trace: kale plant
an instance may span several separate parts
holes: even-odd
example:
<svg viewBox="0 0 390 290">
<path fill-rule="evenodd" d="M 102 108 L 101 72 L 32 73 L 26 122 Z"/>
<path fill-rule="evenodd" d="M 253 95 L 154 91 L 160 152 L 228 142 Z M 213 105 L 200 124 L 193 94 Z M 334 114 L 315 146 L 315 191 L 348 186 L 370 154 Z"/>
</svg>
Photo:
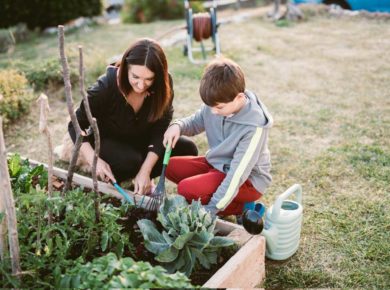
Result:
<svg viewBox="0 0 390 290">
<path fill-rule="evenodd" d="M 218 252 L 221 248 L 233 245 L 233 241 L 225 237 L 214 236 L 214 232 L 216 221 L 201 205 L 200 201 L 193 201 L 189 206 L 183 196 L 177 195 L 175 196 L 166 198 L 159 210 L 157 219 L 163 227 L 161 234 L 154 223 L 146 219 L 139 220 L 137 223 L 143 235 L 146 249 L 155 254 L 155 259 L 159 262 L 171 273 L 178 271 L 182 272 L 189 276 L 195 267 L 200 265 L 209 270 L 211 265 L 217 263 Z"/>
</svg>

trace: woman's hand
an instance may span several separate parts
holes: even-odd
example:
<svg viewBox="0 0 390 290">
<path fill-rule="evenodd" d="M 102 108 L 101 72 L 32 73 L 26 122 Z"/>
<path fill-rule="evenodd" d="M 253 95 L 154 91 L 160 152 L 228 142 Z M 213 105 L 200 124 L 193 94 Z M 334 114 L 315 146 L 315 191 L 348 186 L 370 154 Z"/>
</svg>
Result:
<svg viewBox="0 0 390 290">
<path fill-rule="evenodd" d="M 151 187 L 151 181 L 150 176 L 148 173 L 141 170 L 140 170 L 136 176 L 134 180 L 134 193 L 143 195 L 149 193 L 150 193 Z"/>
<path fill-rule="evenodd" d="M 112 182 L 116 182 L 116 180 L 114 176 L 108 163 L 106 163 L 103 159 L 99 158 L 98 157 L 96 168 L 96 175 L 102 180 L 106 182 L 110 181 L 111 180 Z"/>
<path fill-rule="evenodd" d="M 173 125 L 169 126 L 164 135 L 163 143 L 165 147 L 167 147 L 174 148 L 180 136 L 180 126 L 177 124 L 171 124 Z"/>
</svg>

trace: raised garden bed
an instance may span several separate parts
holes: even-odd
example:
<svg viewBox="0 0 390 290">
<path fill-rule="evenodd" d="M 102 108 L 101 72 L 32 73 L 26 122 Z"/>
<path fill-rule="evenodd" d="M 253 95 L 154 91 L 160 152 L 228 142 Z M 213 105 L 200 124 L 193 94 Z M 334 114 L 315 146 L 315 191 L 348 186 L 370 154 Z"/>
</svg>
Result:
<svg viewBox="0 0 390 290">
<path fill-rule="evenodd" d="M 218 219 L 216 226 L 219 234 L 229 237 L 234 240 L 240 249 L 228 260 L 224 264 L 216 273 L 203 284 L 203 287 L 212 288 L 230 288 L 234 287 L 245 288 L 253 288 L 260 285 L 264 278 L 265 274 L 265 239 L 261 236 L 250 236 L 241 226 L 222 220 Z M 119 199 L 123 198 L 112 185 L 98 181 L 99 191 L 105 194 L 111 195 Z M 93 189 L 93 184 L 92 179 L 75 173 L 72 181 L 76 184 L 88 189 Z M 59 168 L 53 167 L 53 174 L 60 179 L 66 179 L 67 171 Z M 28 160 L 33 167 L 42 164 L 45 168 L 48 165 L 32 160 Z M 137 203 L 141 201 L 141 196 L 135 196 Z M 144 204 L 146 204 L 148 197 L 145 198 Z M 131 191 L 127 191 L 128 194 L 132 195 Z"/>
</svg>

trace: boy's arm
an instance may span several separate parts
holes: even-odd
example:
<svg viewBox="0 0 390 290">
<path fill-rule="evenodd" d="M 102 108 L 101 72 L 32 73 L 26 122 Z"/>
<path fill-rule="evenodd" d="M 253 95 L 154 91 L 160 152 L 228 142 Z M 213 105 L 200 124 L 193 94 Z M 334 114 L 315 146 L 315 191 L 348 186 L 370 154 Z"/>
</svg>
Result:
<svg viewBox="0 0 390 290">
<path fill-rule="evenodd" d="M 204 118 L 203 118 L 205 107 L 203 104 L 202 107 L 194 114 L 188 117 L 180 119 L 176 119 L 173 123 L 178 124 L 180 127 L 180 133 L 181 135 L 192 136 L 202 133 L 205 129 L 204 122 Z"/>
<path fill-rule="evenodd" d="M 248 178 L 260 155 L 262 149 L 261 142 L 262 128 L 258 127 L 245 134 L 239 143 L 234 154 L 231 164 L 226 176 L 212 197 L 209 203 L 204 207 L 214 215 L 218 212 L 224 210 L 236 196 L 240 187 Z"/>
</svg>

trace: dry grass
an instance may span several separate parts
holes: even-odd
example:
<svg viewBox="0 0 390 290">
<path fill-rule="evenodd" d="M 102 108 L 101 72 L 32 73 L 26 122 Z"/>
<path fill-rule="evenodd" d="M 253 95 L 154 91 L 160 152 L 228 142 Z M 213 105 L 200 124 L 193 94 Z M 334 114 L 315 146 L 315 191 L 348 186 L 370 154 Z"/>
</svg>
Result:
<svg viewBox="0 0 390 290">
<path fill-rule="evenodd" d="M 270 148 L 272 153 L 274 181 L 264 200 L 268 205 L 292 183 L 301 183 L 304 190 L 304 220 L 300 248 L 295 256 L 286 261 L 278 262 L 267 261 L 267 278 L 265 284 L 268 288 L 307 287 L 335 287 L 390 288 L 390 184 L 390 37 L 389 22 L 359 18 L 332 18 L 325 16 L 318 16 L 301 23 L 278 27 L 259 17 L 246 22 L 222 26 L 219 30 L 223 52 L 241 65 L 247 75 L 247 87 L 256 92 L 269 108 L 275 118 L 275 124 L 270 136 Z M 68 38 L 72 44 L 85 43 L 87 63 L 92 64 L 95 53 L 107 58 L 121 52 L 127 44 L 140 35 L 153 36 L 181 22 L 165 22 L 143 26 L 96 27 L 89 31 L 72 34 Z M 182 117 L 192 113 L 201 103 L 197 93 L 199 80 L 203 67 L 193 66 L 181 54 L 182 46 L 166 47 L 175 86 L 175 117 Z M 9 149 L 45 162 L 46 151 L 44 138 L 37 135 L 38 109 L 34 108 L 30 115 L 8 130 L 6 143 Z M 35 49 L 17 48 L 13 57 L 20 58 L 42 57 L 56 53 L 56 40 L 54 36 L 38 40 Z M 51 126 L 54 132 L 54 138 L 58 143 L 65 132 L 66 109 L 63 101 L 52 98 Z M 205 139 L 203 135 L 195 138 L 203 154 L 208 147 Z M 7 60 L 1 55 L 0 64 L 7 65 Z"/>
</svg>

